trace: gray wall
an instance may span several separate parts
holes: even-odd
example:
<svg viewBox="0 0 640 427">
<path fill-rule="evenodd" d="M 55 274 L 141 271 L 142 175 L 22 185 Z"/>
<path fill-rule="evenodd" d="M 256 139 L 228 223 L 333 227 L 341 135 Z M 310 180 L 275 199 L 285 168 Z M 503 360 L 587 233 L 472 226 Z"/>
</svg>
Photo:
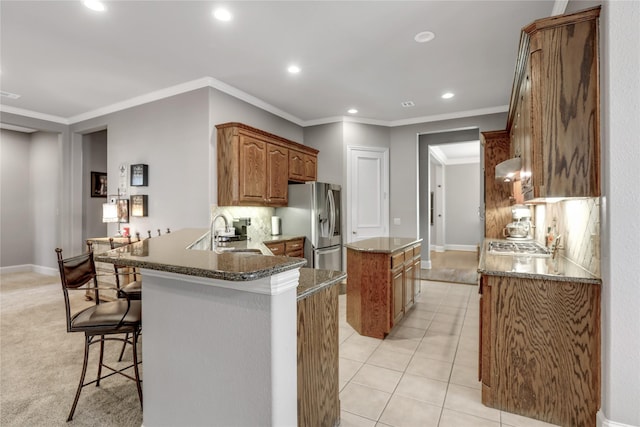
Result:
<svg viewBox="0 0 640 427">
<path fill-rule="evenodd" d="M 91 197 L 91 172 L 107 172 L 107 130 L 102 130 L 84 135 L 83 140 L 82 174 L 83 178 L 82 186 L 83 204 L 83 211 L 82 218 L 83 224 L 82 237 L 83 241 L 91 237 L 96 237 L 107 236 L 107 224 L 102 222 L 102 204 L 106 202 L 107 198 Z M 108 189 L 115 189 L 117 176 L 113 175 L 108 176 Z"/>
<path fill-rule="evenodd" d="M 34 215 L 30 202 L 30 164 L 31 138 L 30 134 L 0 129 L 0 267 L 16 265 L 32 264 L 34 259 L 33 249 L 34 235 L 32 226 Z"/>
<path fill-rule="evenodd" d="M 638 77 L 640 66 L 640 51 L 637 47 L 637 42 L 640 38 L 640 2 L 622 1 L 603 2 L 601 16 L 601 61 L 602 127 L 602 186 L 603 198 L 601 217 L 602 259 L 602 411 L 605 417 L 613 422 L 605 425 L 619 425 L 640 426 L 640 336 L 638 304 L 640 300 L 640 287 L 637 282 L 640 275 L 640 247 L 638 240 L 640 228 L 636 213 L 640 211 L 640 198 L 637 187 L 638 169 L 640 162 L 640 150 L 637 143 L 640 132 L 640 81 Z"/>
<path fill-rule="evenodd" d="M 446 211 L 445 220 L 445 243 L 447 249 L 462 249 L 455 246 L 473 246 L 475 251 L 475 246 L 481 242 L 480 223 L 478 212 L 478 208 L 480 201 L 480 195 L 476 184 L 480 173 L 480 166 L 478 162 L 473 164 L 445 165 L 445 207 Z"/>
<path fill-rule="evenodd" d="M 338 122 L 304 128 L 304 143 L 309 146 L 319 150 L 318 157 L 317 181 L 326 182 L 343 185 L 347 184 L 343 174 L 345 158 L 344 158 L 345 148 L 343 142 L 343 122 Z"/>
<path fill-rule="evenodd" d="M 403 126 L 391 128 L 390 139 L 391 152 L 390 165 L 392 179 L 390 185 L 391 210 L 390 217 L 401 217 L 401 225 L 390 225 L 390 235 L 420 237 L 429 242 L 428 213 L 420 211 L 420 217 L 417 215 L 419 198 L 415 196 L 418 192 L 418 162 L 419 156 L 418 143 L 419 135 L 427 133 L 439 132 L 471 128 L 477 128 L 481 131 L 497 130 L 506 128 L 507 113 L 501 113 L 493 114 Z M 429 255 L 428 245 L 422 245 L 422 258 L 428 261 Z M 428 189 L 425 183 L 420 182 L 420 191 Z M 426 180 L 429 173 L 422 175 L 422 179 Z"/>
<path fill-rule="evenodd" d="M 46 132 L 37 132 L 29 134 L 5 130 L 1 130 L 2 152 L 2 190 L 0 203 L 1 207 L 1 255 L 0 266 L 33 265 L 39 267 L 55 267 L 55 252 L 59 209 L 58 196 L 61 191 L 59 182 L 58 135 Z"/>
</svg>

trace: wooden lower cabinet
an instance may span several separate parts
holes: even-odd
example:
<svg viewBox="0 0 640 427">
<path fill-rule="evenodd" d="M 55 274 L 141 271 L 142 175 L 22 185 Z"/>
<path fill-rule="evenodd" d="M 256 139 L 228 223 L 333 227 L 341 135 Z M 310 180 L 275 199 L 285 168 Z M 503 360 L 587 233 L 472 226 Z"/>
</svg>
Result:
<svg viewBox="0 0 640 427">
<path fill-rule="evenodd" d="M 304 257 L 304 247 L 305 237 L 288 240 L 285 240 L 269 242 L 266 242 L 265 245 L 272 253 L 274 255 L 283 255 L 291 257 Z"/>
<path fill-rule="evenodd" d="M 333 285 L 298 301 L 297 308 L 297 373 L 298 395 L 298 427 L 312 427 L 321 426 L 332 427 L 338 424 L 340 419 L 339 384 L 339 363 L 338 352 L 339 344 L 338 331 L 339 327 L 338 306 L 339 285 Z"/>
<path fill-rule="evenodd" d="M 601 288 L 600 284 L 483 275 L 481 279 L 480 320 L 480 373 L 482 384 L 482 403 L 491 407 L 563 426 L 596 426 L 596 412 L 600 406 L 600 298 Z"/>
<path fill-rule="evenodd" d="M 420 243 L 390 253 L 386 252 L 376 252 L 358 251 L 347 247 L 347 321 L 359 334 L 383 339 L 413 306 L 416 294 L 416 289 L 419 285 Z"/>
</svg>

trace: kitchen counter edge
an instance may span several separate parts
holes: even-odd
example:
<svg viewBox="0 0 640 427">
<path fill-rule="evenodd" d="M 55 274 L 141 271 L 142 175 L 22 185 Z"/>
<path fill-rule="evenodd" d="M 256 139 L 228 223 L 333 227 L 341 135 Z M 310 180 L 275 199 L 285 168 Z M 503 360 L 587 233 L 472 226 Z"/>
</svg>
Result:
<svg viewBox="0 0 640 427">
<path fill-rule="evenodd" d="M 263 255 L 264 253 L 271 254 L 262 243 L 256 244 L 263 254 L 235 253 L 231 252 L 219 254 L 208 250 L 195 250 L 186 248 L 209 231 L 205 229 L 182 229 L 160 236 L 151 238 L 99 254 L 94 255 L 95 261 L 127 266 L 207 278 L 231 281 L 251 281 L 270 276 L 290 270 L 302 267 L 306 264 L 306 260 L 302 258 Z"/>
<path fill-rule="evenodd" d="M 344 247 L 360 252 L 383 253 L 392 253 L 401 250 L 418 243 L 422 242 L 422 238 L 385 237 L 384 237 L 375 237 L 345 244 Z"/>
<path fill-rule="evenodd" d="M 554 281 L 575 282 L 602 285 L 602 279 L 594 275 L 565 257 L 559 256 L 554 260 L 550 258 L 532 257 L 546 264 L 550 262 L 556 262 L 562 266 L 563 273 L 525 272 L 511 270 L 516 255 L 496 255 L 488 253 L 488 245 L 490 241 L 495 241 L 501 239 L 485 239 L 483 245 L 481 252 L 477 271 L 481 274 L 492 276 L 498 276 L 520 278 L 550 280 Z"/>
</svg>

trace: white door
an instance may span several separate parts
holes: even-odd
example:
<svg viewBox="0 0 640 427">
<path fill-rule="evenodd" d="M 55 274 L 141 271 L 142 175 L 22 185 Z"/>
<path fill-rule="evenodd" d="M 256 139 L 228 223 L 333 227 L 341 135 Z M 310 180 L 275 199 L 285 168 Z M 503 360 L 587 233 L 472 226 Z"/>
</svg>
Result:
<svg viewBox="0 0 640 427">
<path fill-rule="evenodd" d="M 373 237 L 388 236 L 389 184 L 388 148 L 362 147 L 348 146 L 347 151 L 348 164 L 347 179 L 347 242 L 352 242 Z"/>
</svg>

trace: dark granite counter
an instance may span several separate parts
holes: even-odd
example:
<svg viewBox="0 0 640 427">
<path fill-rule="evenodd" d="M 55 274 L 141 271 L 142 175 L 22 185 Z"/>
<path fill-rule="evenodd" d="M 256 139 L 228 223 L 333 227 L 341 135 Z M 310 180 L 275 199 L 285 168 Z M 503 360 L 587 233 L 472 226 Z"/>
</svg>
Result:
<svg viewBox="0 0 640 427">
<path fill-rule="evenodd" d="M 305 259 L 280 256 L 264 256 L 271 254 L 261 242 L 246 241 L 223 244 L 216 251 L 193 249 L 187 248 L 195 242 L 201 240 L 208 233 L 208 229 L 199 228 L 197 229 L 185 229 L 151 238 L 103 253 L 94 255 L 96 261 L 187 275 L 231 281 L 249 281 L 271 276 L 282 272 L 302 267 L 307 263 Z M 232 252 L 238 250 L 249 249 L 257 252 Z"/>
<path fill-rule="evenodd" d="M 347 277 L 346 272 L 338 271 L 312 269 L 310 268 L 301 268 L 300 273 L 299 284 L 297 288 L 297 299 L 300 300 L 305 298 L 327 287 L 338 284 Z"/>
<path fill-rule="evenodd" d="M 499 255 L 488 252 L 488 243 L 498 239 L 486 239 L 480 256 L 478 272 L 486 275 L 549 280 L 586 283 L 601 284 L 602 282 L 601 278 L 590 273 L 578 265 L 562 256 L 550 257 L 539 257 L 527 255 Z"/>
<path fill-rule="evenodd" d="M 405 248 L 406 247 L 413 245 L 422 241 L 422 239 L 389 237 L 376 237 L 346 244 L 345 247 L 356 251 L 363 252 L 386 253 L 392 253 Z"/>
</svg>

